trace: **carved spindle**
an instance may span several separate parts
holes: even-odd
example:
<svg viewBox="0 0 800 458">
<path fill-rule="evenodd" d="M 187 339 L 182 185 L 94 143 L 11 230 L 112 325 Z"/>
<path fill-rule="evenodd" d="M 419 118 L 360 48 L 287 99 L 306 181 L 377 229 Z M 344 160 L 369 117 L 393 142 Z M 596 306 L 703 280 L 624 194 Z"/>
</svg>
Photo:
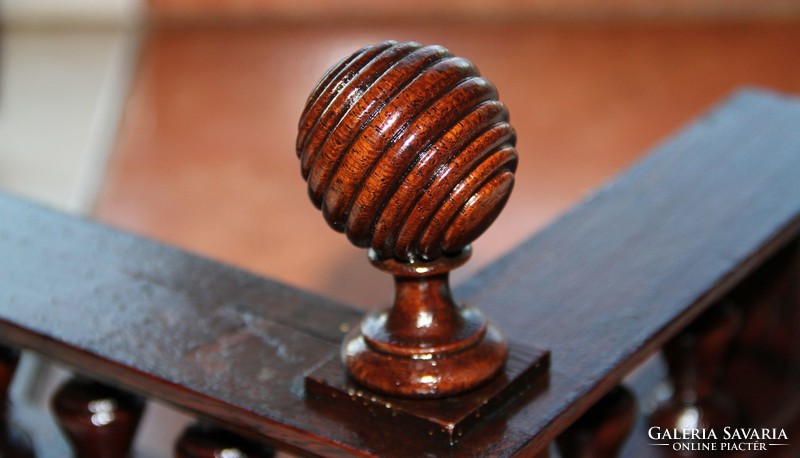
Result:
<svg viewBox="0 0 800 458">
<path fill-rule="evenodd" d="M 756 354 L 758 358 L 772 362 L 778 367 L 788 372 L 797 371 L 800 354 L 800 288 L 800 243 L 794 243 L 780 252 L 749 279 L 735 298 L 736 302 L 743 307 L 744 325 L 739 340 L 742 350 Z"/>
<path fill-rule="evenodd" d="M 613 458 L 617 456 L 635 423 L 637 411 L 635 398 L 631 392 L 622 386 L 617 386 L 599 401 L 557 438 L 557 444 L 562 458 Z"/>
<path fill-rule="evenodd" d="M 175 448 L 175 458 L 273 458 L 274 450 L 270 447 L 243 438 L 230 432 L 207 424 L 198 423 L 188 427 L 177 441 Z"/>
<path fill-rule="evenodd" d="M 31 458 L 35 457 L 29 437 L 15 425 L 10 423 L 7 416 L 10 404 L 9 397 L 9 390 L 19 361 L 20 355 L 17 350 L 2 346 L 0 346 L 0 457 L 7 458 Z"/>
<path fill-rule="evenodd" d="M 341 356 L 350 375 L 361 385 L 387 394 L 408 397 L 443 397 L 472 389 L 492 379 L 501 370 L 509 352 L 505 336 L 474 307 L 456 304 L 449 293 L 448 272 L 466 262 L 470 254 L 469 244 L 488 228 L 506 203 L 512 188 L 517 160 L 514 129 L 509 125 L 507 108 L 497 100 L 497 90 L 466 59 L 458 58 L 440 46 L 422 46 L 416 43 L 385 42 L 361 49 L 331 69 L 312 92 L 298 126 L 297 151 L 311 199 L 333 229 L 344 233 L 355 246 L 367 248 L 373 265 L 395 277 L 396 292 L 393 307 L 369 315 L 345 339 Z"/>
<path fill-rule="evenodd" d="M 118 458 L 128 456 L 144 407 L 144 400 L 139 397 L 102 383 L 81 378 L 74 378 L 63 384 L 53 397 L 52 406 L 59 425 L 68 438 L 77 457 L 82 458 Z"/>
<path fill-rule="evenodd" d="M 684 330 L 663 348 L 663 354 L 668 366 L 673 388 L 672 396 L 652 414 L 650 423 L 667 428 L 705 428 L 735 425 L 737 418 L 735 407 L 732 402 L 718 391 L 720 378 L 726 353 L 740 326 L 741 316 L 739 309 L 728 303 L 718 305 L 707 312 Z"/>
<path fill-rule="evenodd" d="M 765 420 L 780 414 L 776 406 L 792 405 L 785 400 L 795 397 L 800 376 L 800 250 L 800 244 L 794 243 L 780 251 L 741 284 L 730 296 L 730 301 L 736 304 L 742 314 L 743 324 L 735 339 L 733 346 L 735 350 L 727 367 L 722 384 L 725 394 L 735 401 L 739 412 L 740 419 L 744 424 L 755 425 L 766 424 Z"/>
</svg>

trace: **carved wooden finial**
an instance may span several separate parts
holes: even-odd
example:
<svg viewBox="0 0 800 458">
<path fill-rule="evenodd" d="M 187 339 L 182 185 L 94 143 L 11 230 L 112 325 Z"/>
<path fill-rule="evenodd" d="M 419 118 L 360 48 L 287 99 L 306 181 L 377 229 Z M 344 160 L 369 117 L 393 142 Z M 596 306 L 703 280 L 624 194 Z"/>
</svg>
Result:
<svg viewBox="0 0 800 458">
<path fill-rule="evenodd" d="M 321 210 L 327 222 L 337 231 L 344 232 L 354 245 L 370 249 L 370 259 L 376 267 L 395 275 L 396 293 L 393 308 L 370 315 L 345 340 L 342 357 L 352 377 L 361 384 L 387 394 L 414 397 L 440 397 L 469 390 L 491 379 L 502 367 L 508 352 L 504 336 L 475 309 L 456 305 L 449 294 L 448 272 L 469 259 L 469 245 L 495 220 L 511 193 L 517 161 L 514 130 L 508 123 L 508 110 L 497 98 L 497 91 L 469 61 L 454 56 L 443 47 L 389 41 L 361 49 L 332 68 L 313 90 L 299 123 L 297 151 L 312 202 Z"/>
<path fill-rule="evenodd" d="M 516 167 L 515 132 L 508 122 L 508 110 L 498 99 L 494 86 L 467 60 L 454 56 L 443 47 L 390 42 L 364 48 L 338 64 L 325 75 L 311 95 L 300 120 L 297 148 L 303 175 L 307 180 L 311 199 L 334 229 L 345 233 L 356 246 L 373 248 L 378 257 L 404 260 L 434 260 L 448 254 L 456 254 L 481 234 L 493 221 L 507 200 L 513 184 L 513 173 Z"/>
</svg>

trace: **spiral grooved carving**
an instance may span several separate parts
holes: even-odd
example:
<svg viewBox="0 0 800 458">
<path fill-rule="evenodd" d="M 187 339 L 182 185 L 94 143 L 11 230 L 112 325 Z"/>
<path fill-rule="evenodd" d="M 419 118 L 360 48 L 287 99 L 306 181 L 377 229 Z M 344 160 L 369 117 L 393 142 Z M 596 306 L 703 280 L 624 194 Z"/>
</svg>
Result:
<svg viewBox="0 0 800 458">
<path fill-rule="evenodd" d="M 296 148 L 311 199 L 333 229 L 345 233 L 354 245 L 372 249 L 378 258 L 429 261 L 461 251 L 491 224 L 505 204 L 512 189 L 517 161 L 514 130 L 508 123 L 508 110 L 497 98 L 497 91 L 469 61 L 454 56 L 443 47 L 389 41 L 361 49 L 329 70 L 311 94 L 300 120 Z"/>
</svg>

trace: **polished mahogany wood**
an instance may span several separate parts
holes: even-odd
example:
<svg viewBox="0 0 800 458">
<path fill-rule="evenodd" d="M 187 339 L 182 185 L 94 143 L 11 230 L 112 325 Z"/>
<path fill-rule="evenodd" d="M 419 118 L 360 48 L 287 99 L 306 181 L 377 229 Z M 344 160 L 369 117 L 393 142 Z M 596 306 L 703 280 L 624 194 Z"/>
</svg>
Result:
<svg viewBox="0 0 800 458">
<path fill-rule="evenodd" d="M 497 98 L 497 91 L 468 60 L 454 56 L 442 46 L 423 46 L 417 43 L 388 41 L 360 49 L 331 68 L 314 89 L 300 118 L 296 148 L 311 199 L 333 229 L 344 233 L 355 246 L 368 248 L 373 265 L 395 276 L 396 295 L 392 307 L 370 315 L 344 339 L 342 355 L 346 370 L 359 384 L 385 394 L 404 397 L 437 398 L 472 390 L 497 376 L 509 354 L 505 336 L 474 307 L 457 306 L 451 296 L 447 273 L 469 259 L 469 244 L 490 226 L 507 201 L 513 186 L 517 159 L 514 130 L 508 122 L 508 110 Z"/>
<path fill-rule="evenodd" d="M 584 203 L 454 291 L 468 302 L 479 303 L 486 314 L 496 320 L 511 340 L 532 336 L 552 350 L 550 385 L 506 425 L 508 432 L 537 431 L 535 438 L 525 446 L 535 450 L 543 448 L 626 375 L 730 291 L 800 233 L 800 189 L 796 171 L 800 164 L 800 102 L 769 93 L 743 91 L 668 141 Z M 593 357 L 584 356 L 591 347 Z"/>
<path fill-rule="evenodd" d="M 650 420 L 653 425 L 669 429 L 695 428 L 699 429 L 718 428 L 739 424 L 736 407 L 731 400 L 720 394 L 720 383 L 725 361 L 731 350 L 730 346 L 741 325 L 741 312 L 729 303 L 725 302 L 717 305 L 695 321 L 664 346 L 663 354 L 669 368 L 673 391 L 671 397 L 653 413 Z"/>
<path fill-rule="evenodd" d="M 356 328 L 346 336 L 342 346 L 342 359 L 349 374 L 361 385 L 385 394 L 413 398 L 439 398 L 472 390 L 490 381 L 500 373 L 508 357 L 508 343 L 499 329 L 485 318 L 478 308 L 458 305 L 452 298 L 449 285 L 449 271 L 467 261 L 470 253 L 468 246 L 458 256 L 444 257 L 428 262 L 400 262 L 393 259 L 379 259 L 371 251 L 373 264 L 394 276 L 396 292 L 391 308 L 368 314 Z M 535 352 L 535 358 L 528 362 L 532 368 L 543 355 Z"/>
<path fill-rule="evenodd" d="M 337 354 L 307 376 L 306 385 L 310 400 L 309 405 L 324 414 L 331 415 L 335 418 L 347 418 L 347 422 L 362 421 L 374 424 L 376 428 L 390 430 L 401 425 L 405 431 L 412 431 L 432 441 L 448 444 L 455 444 L 472 431 L 525 395 L 532 396 L 548 384 L 546 373 L 549 367 L 549 352 L 533 347 L 513 345 L 503 371 L 488 383 L 465 394 L 439 399 L 405 399 L 383 395 L 364 389 L 348 376 Z"/>
<path fill-rule="evenodd" d="M 272 448 L 243 438 L 226 430 L 204 423 L 197 423 L 187 427 L 181 435 L 175 445 L 174 458 L 272 458 L 275 454 Z"/>
<path fill-rule="evenodd" d="M 144 407 L 144 400 L 138 397 L 108 385 L 82 378 L 73 378 L 62 385 L 54 395 L 52 402 L 53 411 L 61 428 L 69 439 L 77 458 L 120 458 L 128 456 Z"/>
<path fill-rule="evenodd" d="M 511 341 L 538 342 L 552 349 L 548 384 L 522 397 L 451 446 L 411 433 L 399 425 L 389 433 L 368 421 L 356 422 L 311 407 L 304 388 L 304 375 L 338 354 L 341 337 L 359 320 L 360 312 L 334 302 L 188 253 L 0 195 L 0 276 L 8 280 L 0 292 L 0 339 L 9 344 L 43 353 L 81 372 L 221 422 L 242 435 L 325 456 L 530 456 L 544 449 L 626 375 L 800 233 L 800 183 L 795 172 L 800 168 L 800 102 L 768 93 L 748 92 L 735 96 L 708 117 L 659 147 L 652 156 L 482 273 L 453 290 L 464 303 L 479 304 L 486 315 L 502 327 Z"/>
<path fill-rule="evenodd" d="M 557 444 L 562 458 L 616 458 L 630 432 L 634 425 L 637 415 L 637 405 L 634 395 L 624 386 L 620 385 L 613 389 L 596 404 L 589 409 L 584 415 L 557 437 Z"/>
<path fill-rule="evenodd" d="M 0 288 L 0 339 L 50 356 L 97 380 L 167 402 L 207 418 L 214 418 L 240 433 L 323 455 L 335 454 L 344 444 L 358 442 L 358 433 L 341 429 L 340 424 L 306 409 L 302 375 L 335 352 L 346 330 L 357 322 L 361 312 L 316 295 L 252 275 L 244 271 L 167 246 L 37 206 L 0 193 L 0 214 L 14 216 L 0 219 L 0 274 L 19 289 Z M 323 440 L 331 431 L 343 431 L 349 440 Z"/>
<path fill-rule="evenodd" d="M 468 60 L 454 56 L 442 46 L 423 46 L 417 43 L 387 41 L 357 51 L 330 69 L 313 91 L 301 116 L 296 148 L 312 202 L 319 208 L 332 228 L 345 233 L 355 246 L 371 248 L 378 259 L 435 260 L 447 254 L 456 255 L 489 227 L 505 204 L 513 185 L 517 159 L 514 130 L 508 123 L 508 110 L 497 98 L 497 91 Z"/>
</svg>

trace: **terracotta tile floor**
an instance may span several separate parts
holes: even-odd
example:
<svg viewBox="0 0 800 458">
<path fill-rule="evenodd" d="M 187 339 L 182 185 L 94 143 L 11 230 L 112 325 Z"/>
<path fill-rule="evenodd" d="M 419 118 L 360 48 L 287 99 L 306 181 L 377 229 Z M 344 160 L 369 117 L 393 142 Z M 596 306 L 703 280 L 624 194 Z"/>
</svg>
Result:
<svg viewBox="0 0 800 458">
<path fill-rule="evenodd" d="M 350 246 L 342 235 L 333 233 L 308 201 L 293 146 L 297 120 L 309 91 L 328 67 L 362 45 L 389 38 L 442 44 L 470 59 L 496 84 L 518 130 L 521 161 L 515 193 L 496 225 L 475 244 L 475 259 L 459 273 L 461 278 L 513 247 L 633 161 L 649 148 L 739 86 L 756 85 L 800 94 L 800 23 L 725 25 L 439 25 L 326 25 L 175 29 L 153 29 L 143 46 L 139 66 L 107 177 L 94 212 L 97 219 L 365 307 L 388 302 L 390 280 L 367 265 L 364 252 Z"/>
</svg>

